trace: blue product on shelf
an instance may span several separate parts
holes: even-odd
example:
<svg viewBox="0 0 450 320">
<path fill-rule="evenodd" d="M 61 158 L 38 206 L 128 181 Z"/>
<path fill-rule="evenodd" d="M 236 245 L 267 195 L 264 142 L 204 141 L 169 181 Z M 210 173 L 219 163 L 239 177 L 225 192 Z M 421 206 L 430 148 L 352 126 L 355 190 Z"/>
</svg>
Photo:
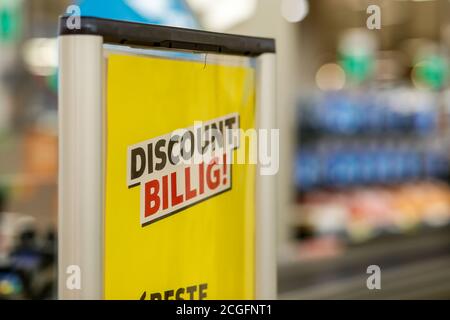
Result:
<svg viewBox="0 0 450 320">
<path fill-rule="evenodd" d="M 324 157 L 325 166 L 324 175 L 324 182 L 329 185 L 338 185 L 342 179 L 341 176 L 339 168 L 340 161 L 340 157 L 339 153 L 335 151 L 332 151 L 327 153 Z"/>
<path fill-rule="evenodd" d="M 356 184 L 360 183 L 361 179 L 361 175 L 362 171 L 361 167 L 360 154 L 352 150 L 349 150 L 345 158 L 346 162 L 346 164 L 348 167 L 347 172 L 348 176 L 348 180 L 350 184 Z"/>
<path fill-rule="evenodd" d="M 423 111 L 421 112 L 416 112 L 414 115 L 413 123 L 414 129 L 417 133 L 422 134 L 427 134 L 431 133 L 437 129 L 437 115 L 435 112 L 429 111 Z"/>
<path fill-rule="evenodd" d="M 448 157 L 441 153 L 435 152 L 429 152 L 429 153 L 425 155 L 425 170 L 426 176 L 431 177 L 437 177 L 444 176 L 448 173 L 449 169 L 449 161 Z"/>
<path fill-rule="evenodd" d="M 319 185 L 321 179 L 320 174 L 321 169 L 320 160 L 317 153 L 307 149 L 299 152 L 297 156 L 296 164 L 295 169 L 295 184 L 298 189 L 303 189 L 307 190 Z"/>
<path fill-rule="evenodd" d="M 360 151 L 360 155 L 361 181 L 363 183 L 370 183 L 374 180 L 375 164 L 374 158 L 371 151 L 370 150 L 366 150 L 364 151 Z"/>
<path fill-rule="evenodd" d="M 393 111 L 386 108 L 384 108 L 384 119 L 383 130 L 391 132 L 396 130 L 397 125 L 397 115 Z"/>
<path fill-rule="evenodd" d="M 403 181 L 407 178 L 408 174 L 407 166 L 406 162 L 407 158 L 406 152 L 404 150 L 400 150 L 394 153 L 394 158 L 393 160 L 396 172 L 396 176 L 399 181 Z"/>
<path fill-rule="evenodd" d="M 340 94 L 330 94 L 325 97 L 322 108 L 319 108 L 320 112 L 319 117 L 325 121 L 322 126 L 327 132 L 332 133 L 350 134 L 356 132 L 360 126 L 360 113 L 357 107 L 348 96 Z"/>
<path fill-rule="evenodd" d="M 388 177 L 389 177 L 389 160 L 386 156 L 382 150 L 378 149 L 375 158 L 377 160 L 376 173 L 376 181 L 379 182 L 384 183 L 386 182 Z"/>
<path fill-rule="evenodd" d="M 367 110 L 365 114 L 365 123 L 364 128 L 368 131 L 374 133 L 382 132 L 383 128 L 384 117 L 384 113 L 382 109 L 381 109 L 375 105 L 371 105 Z"/>
</svg>

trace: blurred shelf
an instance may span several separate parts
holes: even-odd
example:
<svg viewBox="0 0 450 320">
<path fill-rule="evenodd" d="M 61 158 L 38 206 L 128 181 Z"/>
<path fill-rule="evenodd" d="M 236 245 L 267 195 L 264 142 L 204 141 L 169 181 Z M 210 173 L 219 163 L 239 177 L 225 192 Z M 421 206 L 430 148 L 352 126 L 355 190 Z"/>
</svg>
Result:
<svg viewBox="0 0 450 320">
<path fill-rule="evenodd" d="M 450 299 L 450 293 L 450 230 L 450 225 L 439 228 L 423 228 L 416 232 L 404 235 L 386 235 L 365 243 L 348 247 L 344 252 L 333 257 L 300 262 L 293 261 L 279 265 L 279 297 L 283 299 L 424 299 Z M 373 264 L 381 267 L 381 290 L 367 290 L 366 285 L 367 277 L 366 268 Z"/>
</svg>

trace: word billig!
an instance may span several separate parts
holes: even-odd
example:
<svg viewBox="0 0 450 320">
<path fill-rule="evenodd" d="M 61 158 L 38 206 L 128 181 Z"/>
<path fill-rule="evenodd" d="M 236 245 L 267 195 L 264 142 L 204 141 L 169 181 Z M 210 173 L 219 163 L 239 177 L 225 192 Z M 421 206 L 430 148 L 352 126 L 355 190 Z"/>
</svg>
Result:
<svg viewBox="0 0 450 320">
<path fill-rule="evenodd" d="M 174 209 L 183 204 L 191 204 L 191 202 L 197 202 L 216 194 L 216 190 L 224 191 L 230 189 L 231 184 L 227 173 L 229 171 L 225 153 L 221 165 L 218 158 L 213 158 L 208 164 L 202 163 L 194 167 L 188 166 L 170 173 L 159 178 L 153 179 L 145 183 L 143 188 L 144 196 L 144 220 L 161 211 Z"/>
<path fill-rule="evenodd" d="M 143 226 L 180 211 L 194 204 L 231 189 L 231 150 L 239 148 L 239 137 L 226 137 L 225 132 L 239 132 L 239 122 L 238 114 L 231 114 L 189 128 L 176 130 L 168 134 L 130 146 L 127 153 L 127 182 L 129 189 L 140 185 L 140 221 Z"/>
</svg>

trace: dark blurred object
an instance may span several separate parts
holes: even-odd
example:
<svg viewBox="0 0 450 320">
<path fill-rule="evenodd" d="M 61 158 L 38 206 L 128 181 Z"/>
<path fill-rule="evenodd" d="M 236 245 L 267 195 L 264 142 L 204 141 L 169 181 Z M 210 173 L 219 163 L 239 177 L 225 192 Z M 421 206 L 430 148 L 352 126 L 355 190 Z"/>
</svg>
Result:
<svg viewBox="0 0 450 320">
<path fill-rule="evenodd" d="M 3 265 L 0 265 L 0 300 L 13 299 L 18 299 L 23 298 L 23 280 L 22 275 L 15 270 L 7 263 L 3 263 Z"/>
<path fill-rule="evenodd" d="M 21 279 L 23 287 L 23 296 L 27 299 L 49 299 L 53 298 L 55 284 L 54 271 L 56 260 L 56 239 L 54 231 L 49 231 L 46 235 L 43 242 L 40 244 L 36 236 L 36 231 L 30 227 L 21 232 L 17 244 L 10 254 L 10 259 L 11 268 Z"/>
</svg>

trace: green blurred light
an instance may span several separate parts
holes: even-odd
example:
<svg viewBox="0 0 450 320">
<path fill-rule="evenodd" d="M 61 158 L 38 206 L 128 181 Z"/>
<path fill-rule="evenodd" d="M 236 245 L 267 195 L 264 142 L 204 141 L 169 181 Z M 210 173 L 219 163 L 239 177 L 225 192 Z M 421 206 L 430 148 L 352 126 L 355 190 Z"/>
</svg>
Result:
<svg viewBox="0 0 450 320">
<path fill-rule="evenodd" d="M 8 5 L 10 6 L 0 6 L 0 42 L 8 43 L 14 41 L 18 39 L 20 34 L 21 21 L 20 10 L 18 6 L 14 6 Z"/>
<path fill-rule="evenodd" d="M 58 90 L 58 73 L 57 71 L 51 75 L 47 77 L 47 84 L 50 89 L 54 92 L 56 93 Z"/>
<path fill-rule="evenodd" d="M 423 61 L 418 63 L 415 68 L 417 77 L 419 81 L 420 81 L 430 88 L 438 90 L 442 88 L 446 85 L 448 77 L 448 66 L 446 60 L 442 57 L 437 55 L 433 55 L 428 57 Z"/>
<path fill-rule="evenodd" d="M 371 76 L 373 69 L 373 57 L 369 55 L 344 53 L 341 56 L 340 63 L 350 81 L 358 83 L 362 82 Z"/>
</svg>

